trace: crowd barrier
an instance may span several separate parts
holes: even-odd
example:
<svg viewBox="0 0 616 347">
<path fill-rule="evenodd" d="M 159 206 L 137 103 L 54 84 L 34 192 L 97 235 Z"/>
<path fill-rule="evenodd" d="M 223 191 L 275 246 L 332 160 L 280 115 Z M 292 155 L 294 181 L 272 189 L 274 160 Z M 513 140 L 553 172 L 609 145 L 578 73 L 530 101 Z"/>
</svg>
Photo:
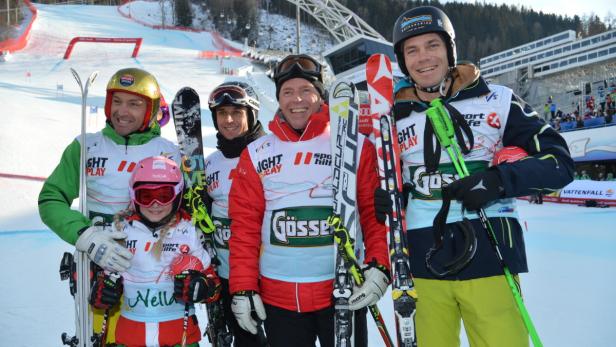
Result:
<svg viewBox="0 0 616 347">
<path fill-rule="evenodd" d="M 0 52 L 7 51 L 11 53 L 23 49 L 27 45 L 31 30 L 33 24 L 37 17 L 37 10 L 35 6 L 28 0 L 24 0 L 24 2 L 30 11 L 31 13 L 30 20 L 25 29 L 20 35 L 19 37 L 12 39 L 8 39 L 0 42 Z"/>
</svg>

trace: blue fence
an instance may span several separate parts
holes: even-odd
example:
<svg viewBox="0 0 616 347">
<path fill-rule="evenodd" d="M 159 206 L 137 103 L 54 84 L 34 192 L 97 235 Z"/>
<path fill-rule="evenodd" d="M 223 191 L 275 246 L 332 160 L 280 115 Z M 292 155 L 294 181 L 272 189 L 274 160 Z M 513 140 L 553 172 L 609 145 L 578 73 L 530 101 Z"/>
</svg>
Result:
<svg viewBox="0 0 616 347">
<path fill-rule="evenodd" d="M 613 118 L 611 123 L 606 123 L 604 117 L 595 117 L 597 118 L 584 119 L 584 128 L 576 128 L 576 121 L 562 122 L 560 124 L 561 132 L 586 129 L 591 128 L 606 126 L 616 125 L 616 118 Z"/>
</svg>

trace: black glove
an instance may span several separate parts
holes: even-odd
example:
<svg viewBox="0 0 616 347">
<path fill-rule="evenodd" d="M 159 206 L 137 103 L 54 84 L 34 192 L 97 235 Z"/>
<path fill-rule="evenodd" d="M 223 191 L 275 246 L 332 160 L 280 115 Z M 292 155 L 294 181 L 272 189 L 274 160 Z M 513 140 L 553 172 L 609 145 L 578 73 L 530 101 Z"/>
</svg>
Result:
<svg viewBox="0 0 616 347">
<path fill-rule="evenodd" d="M 207 273 L 203 273 L 195 270 L 187 270 L 175 276 L 174 281 L 174 295 L 177 300 L 187 303 L 213 302 L 219 298 L 221 289 L 221 284 L 220 280 L 213 271 Z"/>
<path fill-rule="evenodd" d="M 410 195 L 412 189 L 412 185 L 409 183 L 405 183 L 403 184 L 402 195 L 402 204 L 403 204 L 402 208 L 405 209 L 407 207 Z"/>
<path fill-rule="evenodd" d="M 500 198 L 504 196 L 504 188 L 498 171 L 494 170 L 490 170 L 476 173 L 462 179 L 455 181 L 443 189 L 443 194 L 448 194 L 450 198 L 460 201 L 465 209 L 471 211 L 475 211 L 479 209 L 489 202 Z"/>
<path fill-rule="evenodd" d="M 388 215 L 392 213 L 393 209 L 390 194 L 385 190 L 379 187 L 377 187 L 374 192 L 374 200 L 375 214 L 376 218 L 379 223 L 384 224 Z"/>
<path fill-rule="evenodd" d="M 93 307 L 101 309 L 108 309 L 114 306 L 119 302 L 123 292 L 123 278 L 115 273 L 107 274 L 103 271 L 99 271 L 93 284 L 90 293 L 89 302 Z"/>
</svg>

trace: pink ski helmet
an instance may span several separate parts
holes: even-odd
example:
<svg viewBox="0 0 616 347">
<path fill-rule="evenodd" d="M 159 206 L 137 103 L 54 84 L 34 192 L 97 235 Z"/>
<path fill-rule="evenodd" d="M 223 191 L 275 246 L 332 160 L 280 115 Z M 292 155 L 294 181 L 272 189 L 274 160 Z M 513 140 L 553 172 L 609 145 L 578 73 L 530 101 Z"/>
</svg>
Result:
<svg viewBox="0 0 616 347">
<path fill-rule="evenodd" d="M 184 186 L 183 174 L 175 161 L 162 156 L 155 156 L 146 158 L 140 161 L 131 176 L 129 183 L 129 190 L 132 207 L 135 207 L 136 202 L 135 189 L 137 186 L 145 184 L 159 185 L 164 184 L 170 184 L 174 186 L 175 198 L 181 196 Z"/>
</svg>

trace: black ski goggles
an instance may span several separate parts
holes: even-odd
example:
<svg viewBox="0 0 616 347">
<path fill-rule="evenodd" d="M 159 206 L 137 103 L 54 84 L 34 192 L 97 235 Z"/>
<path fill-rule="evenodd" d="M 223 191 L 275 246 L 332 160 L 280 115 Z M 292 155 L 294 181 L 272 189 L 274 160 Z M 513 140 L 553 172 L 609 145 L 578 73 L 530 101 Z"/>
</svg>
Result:
<svg viewBox="0 0 616 347">
<path fill-rule="evenodd" d="M 257 110 L 259 109 L 259 106 L 254 103 L 252 98 L 248 95 L 244 89 L 233 85 L 229 85 L 218 88 L 211 93 L 208 102 L 209 108 L 213 109 L 223 105 L 229 105 L 244 106 L 253 108 Z"/>
<path fill-rule="evenodd" d="M 299 69 L 301 73 L 315 77 L 320 81 L 322 81 L 322 67 L 320 63 L 313 58 L 308 55 L 302 54 L 297 55 L 290 55 L 286 57 L 277 64 L 274 75 L 276 80 L 283 78 L 287 75 L 294 72 L 294 70 Z"/>
</svg>

